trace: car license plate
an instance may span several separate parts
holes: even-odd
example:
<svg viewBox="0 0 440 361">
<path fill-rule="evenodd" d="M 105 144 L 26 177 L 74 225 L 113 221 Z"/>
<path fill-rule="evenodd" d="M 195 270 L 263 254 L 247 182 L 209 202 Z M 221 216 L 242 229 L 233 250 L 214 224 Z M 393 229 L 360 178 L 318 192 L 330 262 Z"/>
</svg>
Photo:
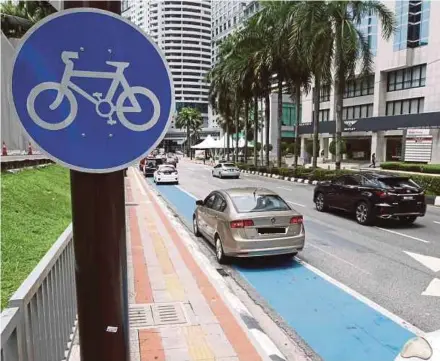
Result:
<svg viewBox="0 0 440 361">
<path fill-rule="evenodd" d="M 412 196 L 404 196 L 403 199 L 406 200 L 412 200 L 415 198 Z"/>
</svg>

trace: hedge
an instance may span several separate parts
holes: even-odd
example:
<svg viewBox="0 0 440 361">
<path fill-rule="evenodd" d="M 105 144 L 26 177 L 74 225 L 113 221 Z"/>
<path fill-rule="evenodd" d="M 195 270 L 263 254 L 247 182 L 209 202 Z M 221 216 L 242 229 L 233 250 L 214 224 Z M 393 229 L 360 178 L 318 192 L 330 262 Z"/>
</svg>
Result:
<svg viewBox="0 0 440 361">
<path fill-rule="evenodd" d="M 319 168 L 314 170 L 311 168 L 307 168 L 300 166 L 296 168 L 284 168 L 255 166 L 247 164 L 238 164 L 239 168 L 246 170 L 278 175 L 285 177 L 292 177 L 305 178 L 305 179 L 321 181 L 330 180 L 340 175 L 353 173 L 355 171 L 349 170 L 330 170 Z M 440 177 L 420 174 L 407 174 L 403 173 L 401 175 L 409 177 L 425 189 L 427 194 L 436 195 L 440 195 Z"/>
<path fill-rule="evenodd" d="M 387 162 L 379 164 L 382 169 L 395 170 L 412 172 L 427 173 L 436 174 L 440 174 L 440 164 L 421 164 L 413 163 L 393 162 Z"/>
</svg>

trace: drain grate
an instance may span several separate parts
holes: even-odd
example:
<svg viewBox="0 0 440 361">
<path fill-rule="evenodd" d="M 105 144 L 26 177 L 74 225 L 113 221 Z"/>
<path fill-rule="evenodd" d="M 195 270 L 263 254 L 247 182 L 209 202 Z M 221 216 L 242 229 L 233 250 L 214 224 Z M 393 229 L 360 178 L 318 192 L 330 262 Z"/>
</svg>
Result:
<svg viewBox="0 0 440 361">
<path fill-rule="evenodd" d="M 136 304 L 138 305 L 130 305 L 129 311 L 129 315 L 130 327 L 135 328 L 146 328 L 154 326 L 154 322 L 150 305 Z"/>
<path fill-rule="evenodd" d="M 151 306 L 152 308 L 153 318 L 156 325 L 182 324 L 187 322 L 184 314 L 180 304 L 155 304 Z"/>
<path fill-rule="evenodd" d="M 149 328 L 159 326 L 178 324 L 185 324 L 187 321 L 181 304 L 177 303 L 164 303 L 162 304 L 138 304 L 130 305 L 129 312 L 130 327 L 136 329 Z"/>
</svg>

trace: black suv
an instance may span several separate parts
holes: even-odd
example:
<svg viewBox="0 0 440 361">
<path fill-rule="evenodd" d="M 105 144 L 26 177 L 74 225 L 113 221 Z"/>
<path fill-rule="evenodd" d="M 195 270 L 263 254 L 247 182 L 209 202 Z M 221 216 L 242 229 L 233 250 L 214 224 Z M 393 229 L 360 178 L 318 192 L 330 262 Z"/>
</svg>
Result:
<svg viewBox="0 0 440 361">
<path fill-rule="evenodd" d="M 383 174 L 368 172 L 362 172 L 349 175 L 343 175 L 331 181 L 323 182 L 319 184 L 315 187 L 313 199 L 317 210 L 322 212 L 331 208 L 344 210 L 355 215 L 357 222 L 363 225 L 369 225 L 373 223 L 376 218 L 388 219 L 393 218 L 397 219 L 404 224 L 410 224 L 414 222 L 418 216 L 425 216 L 426 208 L 424 190 L 408 177 L 387 174 Z"/>
</svg>

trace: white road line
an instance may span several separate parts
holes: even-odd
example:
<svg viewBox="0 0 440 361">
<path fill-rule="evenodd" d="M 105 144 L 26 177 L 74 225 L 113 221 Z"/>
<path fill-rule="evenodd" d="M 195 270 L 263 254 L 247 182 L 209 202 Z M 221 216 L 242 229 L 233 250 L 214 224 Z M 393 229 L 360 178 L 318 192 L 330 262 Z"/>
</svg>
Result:
<svg viewBox="0 0 440 361">
<path fill-rule="evenodd" d="M 293 191 L 292 190 L 291 188 L 283 187 L 279 187 L 279 186 L 276 188 L 281 189 L 289 191 Z"/>
<path fill-rule="evenodd" d="M 327 281 L 331 283 L 370 307 L 374 309 L 390 319 L 404 328 L 418 335 L 423 336 L 424 332 L 415 326 L 409 323 L 398 316 L 387 310 L 381 306 L 354 290 L 338 281 L 334 279 L 325 273 L 316 268 L 304 261 L 297 257 L 294 257 L 296 261 L 304 266 Z"/>
<path fill-rule="evenodd" d="M 420 238 L 416 237 L 415 237 L 398 232 L 383 228 L 379 227 L 374 227 L 376 228 L 393 234 L 400 235 L 400 236 L 415 240 L 421 242 L 426 243 L 430 243 L 430 242 Z"/>
<path fill-rule="evenodd" d="M 307 207 L 305 205 L 290 201 L 287 201 L 288 203 L 302 207 Z"/>
<path fill-rule="evenodd" d="M 432 221 L 435 223 L 440 225 L 440 222 L 438 221 Z"/>
<path fill-rule="evenodd" d="M 315 248 L 326 254 L 339 260 L 340 261 L 345 263 L 351 266 L 359 271 L 369 275 L 373 275 L 371 273 L 365 270 L 358 267 L 350 262 L 347 261 L 329 252 L 328 252 L 320 247 L 314 245 L 309 243 L 306 244 L 308 245 L 306 246 Z"/>
<path fill-rule="evenodd" d="M 198 198 L 196 196 L 182 188 L 181 186 L 176 186 L 176 188 L 177 188 L 192 198 L 196 200 L 200 198 Z"/>
</svg>

